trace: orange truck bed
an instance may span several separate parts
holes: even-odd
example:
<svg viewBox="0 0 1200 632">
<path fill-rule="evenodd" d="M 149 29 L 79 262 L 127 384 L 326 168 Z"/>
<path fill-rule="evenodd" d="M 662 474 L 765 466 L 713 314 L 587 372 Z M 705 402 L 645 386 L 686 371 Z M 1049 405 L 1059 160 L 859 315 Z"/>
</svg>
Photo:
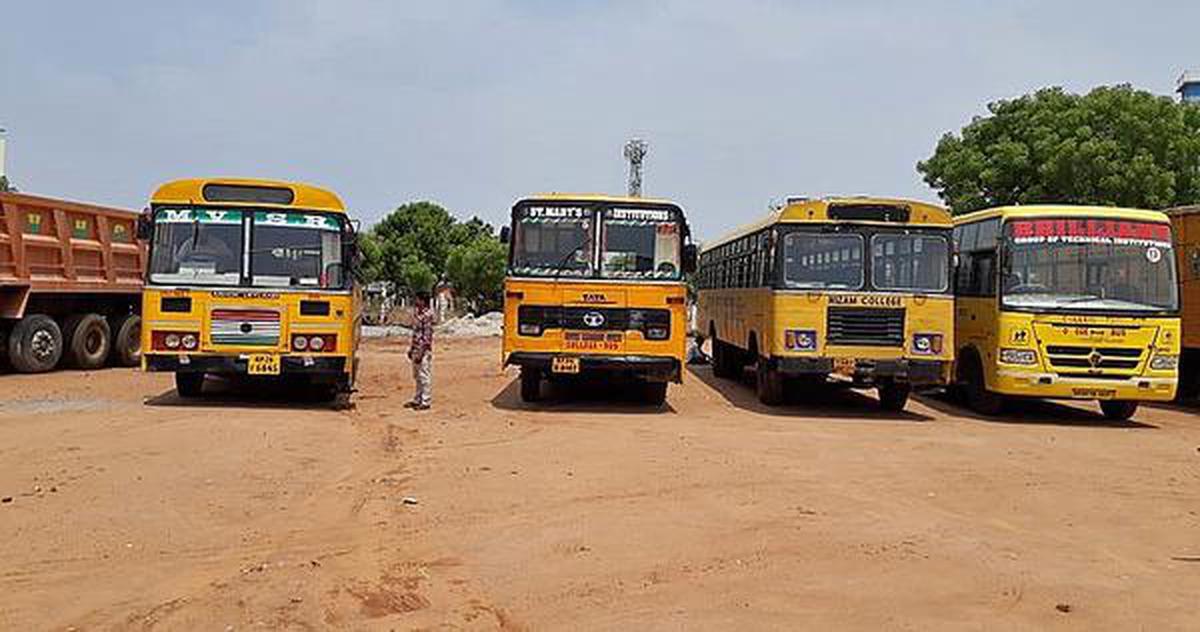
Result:
<svg viewBox="0 0 1200 632">
<path fill-rule="evenodd" d="M 17 193 L 0 193 L 0 361 L 6 358 L 13 367 L 26 373 L 52 369 L 62 360 L 81 368 L 95 368 L 110 360 L 127 365 L 136 353 L 128 339 L 140 326 L 140 321 L 130 320 L 139 312 L 146 247 L 136 239 L 137 212 Z"/>
</svg>

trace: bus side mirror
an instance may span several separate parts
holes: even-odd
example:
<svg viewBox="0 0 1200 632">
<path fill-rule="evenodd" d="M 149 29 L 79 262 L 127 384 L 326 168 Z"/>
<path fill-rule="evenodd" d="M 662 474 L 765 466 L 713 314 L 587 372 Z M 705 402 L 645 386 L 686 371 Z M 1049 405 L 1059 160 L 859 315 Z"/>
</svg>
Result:
<svg viewBox="0 0 1200 632">
<path fill-rule="evenodd" d="M 499 233 L 499 238 L 502 244 L 509 244 L 511 240 L 511 230 L 509 226 L 502 226 Z"/>
<path fill-rule="evenodd" d="M 150 239 L 153 225 L 151 213 L 148 207 L 137 218 L 135 231 L 137 239 L 143 241 Z"/>
<path fill-rule="evenodd" d="M 684 246 L 682 266 L 685 274 L 691 274 L 695 272 L 697 267 L 697 248 L 695 244 L 688 244 Z"/>
</svg>

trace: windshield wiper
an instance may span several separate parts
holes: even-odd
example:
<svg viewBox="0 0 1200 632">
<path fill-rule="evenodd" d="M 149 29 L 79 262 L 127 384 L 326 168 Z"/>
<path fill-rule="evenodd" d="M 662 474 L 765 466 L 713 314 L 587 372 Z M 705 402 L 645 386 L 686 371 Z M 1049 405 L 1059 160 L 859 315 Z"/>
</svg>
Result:
<svg viewBox="0 0 1200 632">
<path fill-rule="evenodd" d="M 576 252 L 581 248 L 586 245 L 590 238 L 585 237 L 581 242 L 574 247 L 568 250 L 567 254 L 559 260 L 555 267 L 555 271 L 553 279 L 558 280 L 563 272 L 564 267 L 571 257 L 575 256 Z"/>
</svg>

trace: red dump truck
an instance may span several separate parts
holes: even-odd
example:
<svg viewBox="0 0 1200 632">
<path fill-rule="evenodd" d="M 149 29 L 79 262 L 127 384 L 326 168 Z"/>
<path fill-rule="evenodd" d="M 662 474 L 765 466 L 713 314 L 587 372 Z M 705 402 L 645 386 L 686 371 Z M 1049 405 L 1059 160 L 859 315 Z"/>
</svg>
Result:
<svg viewBox="0 0 1200 632">
<path fill-rule="evenodd" d="M 0 365 L 6 361 L 16 371 L 31 373 L 49 371 L 61 365 L 83 369 L 94 369 L 109 364 L 135 367 L 140 361 L 140 302 L 146 249 L 136 238 L 137 212 L 22 194 L 0 193 Z"/>
</svg>

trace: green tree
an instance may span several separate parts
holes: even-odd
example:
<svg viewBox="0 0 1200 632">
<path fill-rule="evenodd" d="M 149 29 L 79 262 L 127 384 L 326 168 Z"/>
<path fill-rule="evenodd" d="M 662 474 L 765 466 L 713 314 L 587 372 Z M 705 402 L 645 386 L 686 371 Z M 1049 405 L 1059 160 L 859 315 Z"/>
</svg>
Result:
<svg viewBox="0 0 1200 632">
<path fill-rule="evenodd" d="M 411 294 L 420 291 L 430 291 L 447 278 L 447 261 L 451 251 L 457 247 L 472 243 L 485 236 L 491 239 L 492 227 L 476 217 L 461 223 L 444 207 L 428 201 L 421 201 L 400 206 L 371 229 L 363 239 L 364 274 L 369 280 L 386 281 Z"/>
<path fill-rule="evenodd" d="M 956 214 L 1007 204 L 1056 203 L 1111 205 L 1145 208 L 1159 208 L 1200 202 L 1200 107 L 1122 85 L 1096 88 L 1085 96 L 1069 93 L 1060 88 L 1049 88 L 1015 99 L 990 103 L 988 116 L 976 118 L 958 134 L 949 133 L 942 137 L 930 158 L 917 164 L 917 170 Z"/>
<path fill-rule="evenodd" d="M 470 311 L 476 315 L 498 309 L 502 303 L 502 292 L 507 260 L 507 251 L 503 244 L 491 234 L 490 229 L 485 233 L 479 233 L 471 242 L 455 246 L 447 259 L 446 275 L 458 298 L 466 302 Z"/>
</svg>

